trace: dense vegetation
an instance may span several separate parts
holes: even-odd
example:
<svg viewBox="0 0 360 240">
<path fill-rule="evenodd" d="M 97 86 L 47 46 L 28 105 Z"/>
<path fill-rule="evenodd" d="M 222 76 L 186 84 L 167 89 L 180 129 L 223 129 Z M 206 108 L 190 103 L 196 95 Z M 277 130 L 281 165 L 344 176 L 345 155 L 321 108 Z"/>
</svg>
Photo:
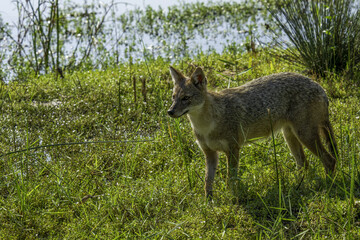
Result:
<svg viewBox="0 0 360 240">
<path fill-rule="evenodd" d="M 115 64 L 100 68 L 94 66 L 64 71 L 61 78 L 56 71 L 26 73 L 26 77 L 0 84 L 0 239 L 140 239 L 144 238 L 165 239 L 203 238 L 214 239 L 360 239 L 360 161 L 360 92 L 359 81 L 353 77 L 333 74 L 322 77 L 316 74 L 309 75 L 325 88 L 330 98 L 330 114 L 339 148 L 339 157 L 336 174 L 332 179 L 326 178 L 322 163 L 306 150 L 310 165 L 309 170 L 303 173 L 297 171 L 295 162 L 281 135 L 243 147 L 241 151 L 241 194 L 236 202 L 226 186 L 226 165 L 225 156 L 221 154 L 216 183 L 213 203 L 205 200 L 203 187 L 204 175 L 204 157 L 194 140 L 187 118 L 170 119 L 165 112 L 170 105 L 172 84 L 168 70 L 170 63 L 190 75 L 197 65 L 203 68 L 208 77 L 210 89 L 214 90 L 237 86 L 254 78 L 277 72 L 291 71 L 308 74 L 308 67 L 295 66 L 265 48 L 258 47 L 252 51 L 250 38 L 250 49 L 237 43 L 229 43 L 221 53 L 209 52 L 199 52 L 174 59 L 166 56 L 145 55 L 141 58 L 127 57 Z M 355 67 L 354 76 L 360 76 Z M 8 76 L 25 76 L 16 74 Z"/>
<path fill-rule="evenodd" d="M 284 55 L 287 60 L 304 66 L 314 73 L 323 76 L 331 74 L 344 74 L 353 75 L 359 71 L 360 59 L 360 18 L 359 1 L 349 0 L 340 1 L 334 0 L 323 0 L 307 1 L 303 0 L 301 1 L 288 2 L 281 7 L 273 10 L 273 15 L 280 27 L 289 39 L 291 43 L 283 43 L 285 46 Z"/>
</svg>

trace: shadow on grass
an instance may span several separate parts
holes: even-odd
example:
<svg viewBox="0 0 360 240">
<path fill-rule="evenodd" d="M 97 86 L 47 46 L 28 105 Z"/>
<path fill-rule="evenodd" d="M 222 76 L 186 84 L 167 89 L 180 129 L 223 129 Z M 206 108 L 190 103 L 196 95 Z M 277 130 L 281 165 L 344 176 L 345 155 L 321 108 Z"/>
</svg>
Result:
<svg viewBox="0 0 360 240">
<path fill-rule="evenodd" d="M 311 237 L 315 236 L 321 232 L 333 236 L 342 232 L 349 233 L 351 229 L 355 229 L 360 219 L 360 207 L 358 202 L 351 202 L 351 177 L 342 171 L 337 173 L 334 178 L 326 177 L 317 173 L 307 173 L 295 181 L 291 181 L 291 177 L 285 178 L 267 188 L 265 193 L 261 194 L 256 190 L 246 190 L 250 188 L 246 184 L 242 184 L 241 189 L 242 193 L 239 197 L 238 204 L 243 206 L 246 212 L 252 216 L 258 227 L 259 234 L 264 233 L 267 237 L 274 238 L 287 238 L 296 236 L 300 238 L 304 236 Z M 360 198 L 360 187 L 359 182 L 354 181 L 356 190 L 352 193 L 355 199 Z"/>
</svg>

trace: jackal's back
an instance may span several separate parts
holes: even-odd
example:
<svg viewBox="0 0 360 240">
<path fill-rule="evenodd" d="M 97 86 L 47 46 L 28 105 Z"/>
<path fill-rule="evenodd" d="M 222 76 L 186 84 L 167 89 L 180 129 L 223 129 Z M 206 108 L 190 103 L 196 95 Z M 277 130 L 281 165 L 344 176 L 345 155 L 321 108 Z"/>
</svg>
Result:
<svg viewBox="0 0 360 240">
<path fill-rule="evenodd" d="M 328 103 L 328 99 L 324 90 L 320 85 L 308 78 L 302 75 L 294 73 L 280 73 L 259 78 L 249 82 L 239 87 L 224 90 L 219 93 L 223 96 L 228 99 L 229 103 L 228 107 L 235 107 L 232 111 L 241 106 L 246 113 L 248 119 L 257 119 L 263 115 L 268 115 L 269 110 L 274 118 L 280 117 L 281 118 L 306 110 L 307 108 L 315 103 L 323 103 L 324 107 L 327 107 Z"/>
</svg>

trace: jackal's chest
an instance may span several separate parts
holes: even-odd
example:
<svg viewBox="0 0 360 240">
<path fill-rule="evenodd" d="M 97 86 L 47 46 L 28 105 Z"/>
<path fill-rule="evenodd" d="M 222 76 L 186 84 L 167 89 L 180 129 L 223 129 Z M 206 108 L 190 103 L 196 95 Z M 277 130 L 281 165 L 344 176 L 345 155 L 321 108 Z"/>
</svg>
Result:
<svg viewBox="0 0 360 240">
<path fill-rule="evenodd" d="M 228 141 L 225 139 L 209 137 L 210 136 L 203 136 L 196 134 L 197 140 L 198 145 L 203 149 L 210 149 L 214 151 L 218 151 L 227 152 L 228 150 Z"/>
<path fill-rule="evenodd" d="M 200 135 L 205 137 L 210 135 L 216 128 L 216 125 L 215 121 L 203 122 L 203 123 L 190 120 L 191 125 L 196 135 Z"/>
<path fill-rule="evenodd" d="M 210 149 L 214 151 L 222 151 L 224 152 L 228 150 L 228 143 L 227 141 L 216 134 L 217 132 L 216 124 L 215 122 L 211 122 L 211 123 L 201 126 L 197 126 L 192 123 L 192 127 L 196 136 L 198 145 L 203 149 L 206 148 Z"/>
</svg>

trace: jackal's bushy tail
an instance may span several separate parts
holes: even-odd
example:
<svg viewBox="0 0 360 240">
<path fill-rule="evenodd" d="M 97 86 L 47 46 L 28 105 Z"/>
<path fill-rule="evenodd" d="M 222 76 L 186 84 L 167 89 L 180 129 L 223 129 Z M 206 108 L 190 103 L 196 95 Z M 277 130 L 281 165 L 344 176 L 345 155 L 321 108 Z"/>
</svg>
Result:
<svg viewBox="0 0 360 240">
<path fill-rule="evenodd" d="M 325 141 L 328 147 L 328 148 L 335 159 L 339 158 L 338 157 L 338 150 L 332 127 L 329 121 L 328 121 L 323 125 L 322 130 L 323 136 L 325 137 Z"/>
</svg>

